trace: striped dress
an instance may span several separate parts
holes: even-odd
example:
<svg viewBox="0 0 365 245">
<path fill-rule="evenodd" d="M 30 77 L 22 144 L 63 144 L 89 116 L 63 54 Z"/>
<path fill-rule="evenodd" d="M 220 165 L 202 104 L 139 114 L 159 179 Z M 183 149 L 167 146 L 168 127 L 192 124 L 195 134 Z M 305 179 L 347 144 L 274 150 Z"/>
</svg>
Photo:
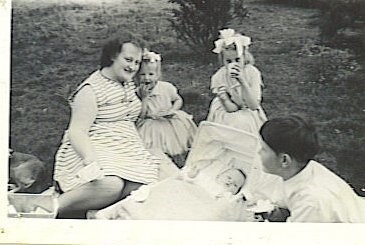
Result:
<svg viewBox="0 0 365 245">
<path fill-rule="evenodd" d="M 152 155 L 146 150 L 140 137 L 136 129 L 135 124 L 141 109 L 141 103 L 135 93 L 135 86 L 133 82 L 128 82 L 123 85 L 120 83 L 106 78 L 101 75 L 100 71 L 96 71 L 78 87 L 74 93 L 69 99 L 71 107 L 73 106 L 73 99 L 81 88 L 86 85 L 90 85 L 94 92 L 96 97 L 98 111 L 96 118 L 89 131 L 89 136 L 96 153 L 97 160 L 103 169 L 105 175 L 112 175 L 135 182 L 147 184 L 158 180 L 160 159 Z M 60 148 L 56 153 L 54 179 L 59 183 L 62 191 L 66 192 L 82 185 L 76 175 L 76 174 L 83 166 L 82 158 L 76 152 L 70 142 L 68 132 L 66 129 Z"/>
</svg>

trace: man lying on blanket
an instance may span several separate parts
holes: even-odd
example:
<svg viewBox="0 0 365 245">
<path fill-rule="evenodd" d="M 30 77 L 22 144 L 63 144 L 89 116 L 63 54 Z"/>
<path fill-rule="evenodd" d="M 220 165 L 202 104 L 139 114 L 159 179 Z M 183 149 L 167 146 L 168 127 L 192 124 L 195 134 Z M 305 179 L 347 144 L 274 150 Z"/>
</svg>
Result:
<svg viewBox="0 0 365 245">
<path fill-rule="evenodd" d="M 251 221 L 255 218 L 252 213 L 247 211 L 247 203 L 244 198 L 249 196 L 250 176 L 251 167 L 256 158 L 258 143 L 257 137 L 241 131 L 212 123 L 205 122 L 200 125 L 192 150 L 189 155 L 185 166 L 179 173 L 162 181 L 142 187 L 123 200 L 117 203 L 97 212 L 95 216 L 98 219 L 133 219 L 156 220 L 160 219 L 169 220 L 204 220 L 211 221 L 215 220 L 234 221 Z"/>
<path fill-rule="evenodd" d="M 313 159 L 319 150 L 319 142 L 317 132 L 314 126 L 303 118 L 295 115 L 285 117 L 280 117 L 271 119 L 264 123 L 260 130 L 260 134 L 262 138 L 261 147 L 259 153 L 264 171 L 270 174 L 278 176 L 283 180 L 282 188 L 284 195 L 284 202 L 282 207 L 287 208 L 290 212 L 287 222 L 335 223 L 365 223 L 365 200 L 359 197 L 349 185 L 344 180 L 320 163 Z"/>
</svg>

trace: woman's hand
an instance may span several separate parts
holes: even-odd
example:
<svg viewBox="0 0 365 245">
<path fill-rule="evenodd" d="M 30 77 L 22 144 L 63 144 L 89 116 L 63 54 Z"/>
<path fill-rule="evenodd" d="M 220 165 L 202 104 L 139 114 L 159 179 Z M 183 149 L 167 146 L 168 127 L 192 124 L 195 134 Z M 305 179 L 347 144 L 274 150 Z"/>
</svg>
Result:
<svg viewBox="0 0 365 245">
<path fill-rule="evenodd" d="M 104 177 L 104 173 L 102 169 L 98 163 L 97 162 L 93 162 L 80 169 L 77 173 L 77 177 L 81 179 L 79 180 L 84 183 L 85 182 L 89 182 L 94 180 L 101 179 Z"/>
</svg>

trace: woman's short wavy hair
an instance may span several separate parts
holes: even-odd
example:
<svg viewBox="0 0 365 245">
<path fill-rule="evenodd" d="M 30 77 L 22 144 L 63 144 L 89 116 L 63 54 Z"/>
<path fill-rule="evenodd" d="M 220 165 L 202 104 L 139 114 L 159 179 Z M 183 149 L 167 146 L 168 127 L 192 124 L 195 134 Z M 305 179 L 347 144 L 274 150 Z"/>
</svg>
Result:
<svg viewBox="0 0 365 245">
<path fill-rule="evenodd" d="M 121 51 L 124 44 L 129 43 L 133 44 L 134 45 L 142 50 L 144 46 L 144 42 L 141 40 L 136 38 L 131 35 L 125 35 L 125 37 L 121 38 L 114 38 L 106 42 L 104 46 L 103 45 L 102 53 L 100 59 L 100 68 L 108 67 L 112 65 L 113 64 L 113 60 Z"/>
</svg>

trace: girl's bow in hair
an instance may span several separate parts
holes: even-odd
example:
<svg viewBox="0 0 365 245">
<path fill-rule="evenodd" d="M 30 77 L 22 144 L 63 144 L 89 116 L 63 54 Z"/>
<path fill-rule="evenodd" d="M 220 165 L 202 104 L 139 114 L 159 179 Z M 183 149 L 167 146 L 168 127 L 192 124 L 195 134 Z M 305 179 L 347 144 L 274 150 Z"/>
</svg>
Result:
<svg viewBox="0 0 365 245">
<path fill-rule="evenodd" d="M 214 42 L 215 46 L 213 50 L 214 53 L 221 53 L 223 48 L 232 44 L 235 44 L 237 51 L 238 55 L 242 55 L 243 53 L 243 47 L 248 47 L 251 43 L 251 38 L 240 34 L 235 32 L 233 29 L 224 29 L 219 31 L 220 35 L 218 40 Z"/>
<path fill-rule="evenodd" d="M 146 49 L 144 49 L 143 54 L 143 60 L 149 60 L 147 61 L 154 63 L 152 62 L 156 62 L 161 61 L 161 57 L 160 54 L 154 53 L 156 52 L 149 51 Z"/>
</svg>

